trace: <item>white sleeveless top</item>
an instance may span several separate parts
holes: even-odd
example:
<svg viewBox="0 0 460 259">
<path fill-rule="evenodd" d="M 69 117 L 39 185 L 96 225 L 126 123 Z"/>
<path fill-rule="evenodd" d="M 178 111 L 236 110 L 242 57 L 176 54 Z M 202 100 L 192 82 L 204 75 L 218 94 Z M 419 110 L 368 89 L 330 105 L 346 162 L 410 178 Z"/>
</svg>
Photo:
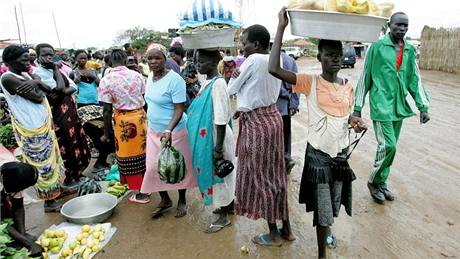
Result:
<svg viewBox="0 0 460 259">
<path fill-rule="evenodd" d="M 17 77 L 17 78 L 24 79 L 26 78 L 31 79 L 30 75 L 23 73 L 22 76 L 18 75 L 8 71 L 3 74 L 0 78 L 0 85 L 12 115 L 22 126 L 29 130 L 33 130 L 42 126 L 47 122 L 48 116 L 48 111 L 46 107 L 44 102 L 39 104 L 31 101 L 17 94 L 11 95 L 4 87 L 1 81 L 6 74 L 10 74 Z"/>
<path fill-rule="evenodd" d="M 349 115 L 341 117 L 332 116 L 324 111 L 320 108 L 317 99 L 317 76 L 315 75 L 312 80 L 312 85 L 310 94 L 307 96 L 308 114 L 308 141 L 314 148 L 322 151 L 328 154 L 333 158 L 345 148 L 349 146 L 348 129 L 348 123 Z"/>
</svg>

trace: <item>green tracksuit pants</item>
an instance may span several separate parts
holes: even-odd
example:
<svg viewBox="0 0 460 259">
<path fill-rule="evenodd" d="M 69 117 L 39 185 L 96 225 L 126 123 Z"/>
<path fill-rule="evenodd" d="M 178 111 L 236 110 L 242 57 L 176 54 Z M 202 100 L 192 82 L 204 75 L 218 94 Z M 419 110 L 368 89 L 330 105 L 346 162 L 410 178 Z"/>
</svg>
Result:
<svg viewBox="0 0 460 259">
<path fill-rule="evenodd" d="M 376 186 L 385 186 L 390 172 L 390 166 L 392 165 L 396 152 L 396 148 L 403 120 L 397 121 L 373 121 L 373 126 L 377 143 L 377 150 L 373 166 L 369 180 L 370 183 Z"/>
</svg>

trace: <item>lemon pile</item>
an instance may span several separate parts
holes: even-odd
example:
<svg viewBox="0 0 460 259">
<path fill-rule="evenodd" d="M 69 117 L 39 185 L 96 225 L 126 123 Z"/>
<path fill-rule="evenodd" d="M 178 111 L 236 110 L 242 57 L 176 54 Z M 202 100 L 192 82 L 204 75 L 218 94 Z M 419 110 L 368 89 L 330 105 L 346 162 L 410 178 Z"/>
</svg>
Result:
<svg viewBox="0 0 460 259">
<path fill-rule="evenodd" d="M 106 229 L 100 224 L 93 227 L 86 225 L 82 226 L 81 231 L 76 237 L 76 239 L 70 244 L 68 248 L 63 250 L 61 253 L 61 259 L 67 259 L 71 256 L 75 254 L 79 255 L 84 259 L 88 259 L 92 253 L 97 253 L 100 249 L 100 243 L 105 240 L 105 235 Z"/>
<path fill-rule="evenodd" d="M 43 255 L 44 258 L 48 258 L 48 252 L 52 253 L 53 254 L 58 254 L 59 252 L 62 248 L 64 243 L 68 236 L 68 235 L 64 230 L 60 229 L 46 229 L 41 236 L 37 239 L 36 243 L 41 246 L 42 246 L 45 252 Z"/>
</svg>

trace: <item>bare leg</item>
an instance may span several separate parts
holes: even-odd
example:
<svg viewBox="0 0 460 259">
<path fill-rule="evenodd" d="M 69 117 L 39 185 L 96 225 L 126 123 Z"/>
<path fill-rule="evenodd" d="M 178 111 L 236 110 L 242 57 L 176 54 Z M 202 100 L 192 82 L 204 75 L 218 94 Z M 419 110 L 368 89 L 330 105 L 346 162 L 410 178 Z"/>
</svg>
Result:
<svg viewBox="0 0 460 259">
<path fill-rule="evenodd" d="M 316 229 L 317 236 L 318 254 L 318 258 L 322 259 L 326 259 L 327 257 L 326 252 L 326 248 L 327 244 L 326 241 L 328 234 L 330 230 L 329 227 L 317 226 Z"/>
<path fill-rule="evenodd" d="M 186 197 L 186 189 L 182 189 L 178 191 L 179 195 L 179 197 L 176 214 L 175 217 L 178 218 L 183 217 L 187 214 Z"/>
</svg>

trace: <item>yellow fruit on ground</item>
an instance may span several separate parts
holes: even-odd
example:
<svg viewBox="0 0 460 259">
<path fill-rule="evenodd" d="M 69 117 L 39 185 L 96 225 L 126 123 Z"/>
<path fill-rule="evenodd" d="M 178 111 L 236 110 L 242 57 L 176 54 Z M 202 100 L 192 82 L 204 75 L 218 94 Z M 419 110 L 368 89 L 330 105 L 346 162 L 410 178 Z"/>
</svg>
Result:
<svg viewBox="0 0 460 259">
<path fill-rule="evenodd" d="M 103 227 L 101 224 L 98 224 L 94 227 L 95 231 L 102 231 Z"/>
<path fill-rule="evenodd" d="M 66 257 L 72 254 L 72 251 L 69 249 L 64 249 L 61 251 L 61 255 L 64 257 Z"/>
<path fill-rule="evenodd" d="M 78 241 L 80 241 L 84 238 L 83 234 L 79 234 L 76 236 L 76 240 Z"/>
<path fill-rule="evenodd" d="M 100 243 L 101 242 L 97 239 L 94 240 L 94 245 L 99 245 Z"/>
<path fill-rule="evenodd" d="M 82 234 L 84 238 L 88 238 L 89 237 L 89 233 L 87 232 L 86 232 L 82 233 Z"/>
<path fill-rule="evenodd" d="M 50 240 L 49 247 L 52 248 L 59 246 L 59 240 L 57 238 L 53 238 L 51 239 Z"/>
<path fill-rule="evenodd" d="M 100 237 L 101 233 L 97 231 L 93 233 L 93 237 L 96 239 L 98 239 Z"/>
<path fill-rule="evenodd" d="M 50 239 L 49 238 L 45 238 L 41 240 L 41 246 L 45 248 L 45 247 L 49 247 L 50 243 Z"/>
<path fill-rule="evenodd" d="M 81 245 L 86 245 L 87 241 L 86 237 L 85 239 L 84 237 L 80 242 Z"/>
<path fill-rule="evenodd" d="M 94 241 L 90 240 L 88 240 L 86 246 L 90 248 L 94 246 Z"/>
<path fill-rule="evenodd" d="M 74 250 L 78 245 L 77 241 L 73 241 L 70 245 L 69 243 L 69 249 Z"/>
<path fill-rule="evenodd" d="M 92 246 L 92 252 L 96 252 L 99 251 L 99 245 L 96 245 Z"/>
<path fill-rule="evenodd" d="M 104 235 L 100 235 L 100 237 L 98 238 L 100 242 L 104 241 L 105 237 Z"/>
<path fill-rule="evenodd" d="M 66 233 L 64 230 L 58 230 L 55 232 L 56 236 L 57 237 L 64 237 Z"/>
<path fill-rule="evenodd" d="M 85 225 L 82 227 L 82 231 L 85 232 L 89 232 L 91 228 L 89 225 Z"/>
<path fill-rule="evenodd" d="M 60 250 L 60 247 L 54 247 L 49 251 L 54 254 L 58 254 Z"/>
<path fill-rule="evenodd" d="M 44 235 L 48 238 L 53 238 L 55 234 L 55 232 L 53 230 L 47 229 L 44 231 Z"/>
</svg>

